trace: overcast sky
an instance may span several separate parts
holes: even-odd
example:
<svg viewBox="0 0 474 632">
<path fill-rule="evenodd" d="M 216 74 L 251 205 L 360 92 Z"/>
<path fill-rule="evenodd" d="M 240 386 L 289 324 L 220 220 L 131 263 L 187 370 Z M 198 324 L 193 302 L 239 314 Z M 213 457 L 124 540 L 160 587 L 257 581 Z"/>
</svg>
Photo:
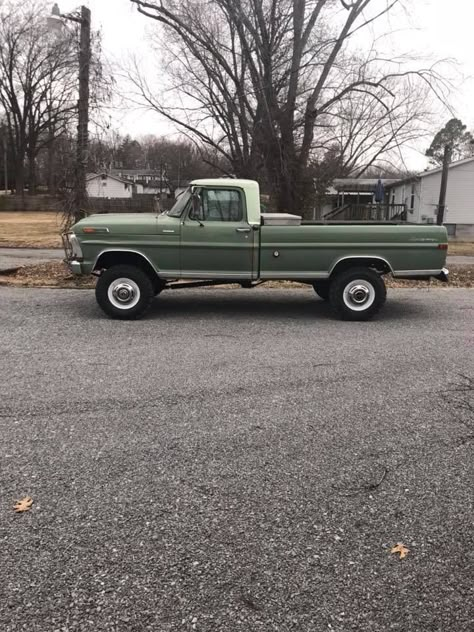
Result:
<svg viewBox="0 0 474 632">
<path fill-rule="evenodd" d="M 474 129 L 474 44 L 474 0 L 405 0 L 405 7 L 409 7 L 409 14 L 395 15 L 390 19 L 390 28 L 397 33 L 392 38 L 392 46 L 398 54 L 415 51 L 436 58 L 455 58 L 459 64 L 458 89 L 451 96 L 453 111 L 470 129 Z M 153 22 L 138 13 L 135 6 L 128 0 L 85 0 L 85 4 L 91 9 L 94 28 L 100 28 L 102 32 L 104 52 L 112 61 L 125 60 L 131 52 L 143 61 L 144 67 L 151 69 L 147 44 L 147 30 L 153 27 Z M 111 114 L 113 124 L 122 134 L 127 133 L 136 136 L 151 133 L 158 135 L 171 134 L 170 125 L 155 114 L 141 111 L 115 112 Z M 426 162 L 423 157 L 426 140 L 422 146 L 407 154 L 408 167 L 422 169 Z M 70 11 L 77 7 L 79 0 L 58 0 L 62 12 Z M 386 24 L 375 27 L 385 30 Z"/>
</svg>

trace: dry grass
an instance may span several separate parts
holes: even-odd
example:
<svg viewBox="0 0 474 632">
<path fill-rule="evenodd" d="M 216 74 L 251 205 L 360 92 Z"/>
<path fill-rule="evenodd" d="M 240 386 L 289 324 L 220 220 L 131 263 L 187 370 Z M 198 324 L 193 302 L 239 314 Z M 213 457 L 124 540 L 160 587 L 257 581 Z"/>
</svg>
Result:
<svg viewBox="0 0 474 632">
<path fill-rule="evenodd" d="M 9 273 L 0 274 L 0 285 L 5 285 L 19 287 L 37 287 L 89 289 L 95 287 L 95 278 L 91 276 L 85 277 L 75 277 L 64 263 L 58 261 L 24 267 Z M 395 280 L 391 276 L 385 277 L 387 286 L 393 288 L 428 288 L 433 287 L 445 288 L 449 287 L 474 288 L 474 266 L 455 265 L 450 267 L 449 283 L 445 284 L 437 280 L 421 281 Z M 303 284 L 287 281 L 271 281 L 262 285 L 263 288 L 301 288 L 309 286 Z M 240 288 L 237 284 L 223 287 L 234 288 Z"/>
<path fill-rule="evenodd" d="M 51 248 L 62 247 L 60 235 L 61 231 L 62 218 L 61 214 L 54 212 L 0 212 L 0 247 L 14 247 Z"/>
</svg>

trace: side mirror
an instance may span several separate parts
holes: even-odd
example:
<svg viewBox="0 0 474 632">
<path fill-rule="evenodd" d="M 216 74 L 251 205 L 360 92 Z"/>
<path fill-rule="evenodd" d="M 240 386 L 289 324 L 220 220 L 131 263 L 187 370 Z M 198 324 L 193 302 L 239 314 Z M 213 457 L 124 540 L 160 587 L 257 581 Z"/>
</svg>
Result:
<svg viewBox="0 0 474 632">
<path fill-rule="evenodd" d="M 195 221 L 201 222 L 203 219 L 201 200 L 200 196 L 196 193 L 192 193 L 192 210 L 190 215 L 190 219 L 197 220 Z"/>
</svg>

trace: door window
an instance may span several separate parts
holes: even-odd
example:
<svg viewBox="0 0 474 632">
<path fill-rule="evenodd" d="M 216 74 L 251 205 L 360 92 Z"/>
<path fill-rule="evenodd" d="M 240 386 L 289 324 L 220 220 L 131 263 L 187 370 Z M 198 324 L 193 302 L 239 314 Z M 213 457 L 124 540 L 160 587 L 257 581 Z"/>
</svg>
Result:
<svg viewBox="0 0 474 632">
<path fill-rule="evenodd" d="M 230 189 L 204 189 L 201 191 L 202 217 L 202 221 L 237 222 L 242 221 L 243 217 L 243 209 L 241 196 L 239 191 Z"/>
</svg>

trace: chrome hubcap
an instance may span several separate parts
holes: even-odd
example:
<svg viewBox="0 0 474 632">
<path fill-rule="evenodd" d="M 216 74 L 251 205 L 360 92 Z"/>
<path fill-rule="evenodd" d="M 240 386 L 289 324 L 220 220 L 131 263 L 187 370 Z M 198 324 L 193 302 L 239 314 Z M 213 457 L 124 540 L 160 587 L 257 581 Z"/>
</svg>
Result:
<svg viewBox="0 0 474 632">
<path fill-rule="evenodd" d="M 345 288 L 343 294 L 343 299 L 346 306 L 353 311 L 363 311 L 369 309 L 374 302 L 376 294 L 374 286 L 369 281 L 357 279 L 350 282 Z"/>
<path fill-rule="evenodd" d="M 108 296 L 109 300 L 113 306 L 119 309 L 131 309 L 140 301 L 140 290 L 137 284 L 132 279 L 120 278 L 113 281 L 108 288 Z"/>
<path fill-rule="evenodd" d="M 357 304 L 362 304 L 367 301 L 370 295 L 369 289 L 365 286 L 361 285 L 353 286 L 349 291 L 349 296 L 352 301 Z"/>
<path fill-rule="evenodd" d="M 133 287 L 126 283 L 122 283 L 115 286 L 112 291 L 114 296 L 119 302 L 124 303 L 128 303 L 132 301 L 135 296 L 135 292 Z"/>
</svg>

